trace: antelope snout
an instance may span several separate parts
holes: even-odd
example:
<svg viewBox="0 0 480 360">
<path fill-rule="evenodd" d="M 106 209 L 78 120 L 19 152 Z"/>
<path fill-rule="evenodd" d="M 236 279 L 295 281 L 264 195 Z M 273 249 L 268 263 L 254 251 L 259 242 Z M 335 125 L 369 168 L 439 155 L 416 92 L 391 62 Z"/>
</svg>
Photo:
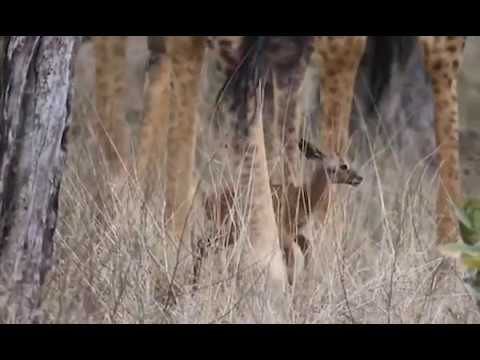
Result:
<svg viewBox="0 0 480 360">
<path fill-rule="evenodd" d="M 357 186 L 361 184 L 363 180 L 363 177 L 357 174 L 353 175 L 351 180 L 350 183 L 353 186 Z"/>
</svg>

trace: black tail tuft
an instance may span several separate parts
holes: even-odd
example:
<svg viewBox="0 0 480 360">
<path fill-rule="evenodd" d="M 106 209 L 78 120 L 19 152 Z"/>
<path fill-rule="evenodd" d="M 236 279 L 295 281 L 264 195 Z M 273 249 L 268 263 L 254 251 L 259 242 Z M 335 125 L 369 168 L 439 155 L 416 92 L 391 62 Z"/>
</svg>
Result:
<svg viewBox="0 0 480 360">
<path fill-rule="evenodd" d="M 239 130 L 247 132 L 253 119 L 247 119 L 247 104 L 249 97 L 255 97 L 255 92 L 262 80 L 266 77 L 267 69 L 267 63 L 264 50 L 266 38 L 265 36 L 244 36 L 243 43 L 240 52 L 240 62 L 230 78 L 226 81 L 217 97 L 217 106 L 225 94 L 225 96 L 230 103 L 230 111 L 236 114 L 237 122 L 234 126 Z"/>
<path fill-rule="evenodd" d="M 236 125 L 237 129 L 247 130 L 250 126 L 253 119 L 247 119 L 247 104 L 250 98 L 256 102 L 260 101 L 257 91 L 259 87 L 271 83 L 270 73 L 273 71 L 278 75 L 277 79 L 281 82 L 281 79 L 292 79 L 290 78 L 299 72 L 297 67 L 305 56 L 308 57 L 312 49 L 311 44 L 313 40 L 313 36 L 256 36 L 252 37 L 246 36 L 243 41 L 239 55 L 239 63 L 232 76 L 225 83 L 222 91 L 228 97 L 232 105 L 230 110 L 237 114 L 237 121 Z"/>
<path fill-rule="evenodd" d="M 373 101 L 369 101 L 368 112 L 372 112 L 376 106 L 380 103 L 385 92 L 387 90 L 394 66 L 396 63 L 401 71 L 405 69 L 417 44 L 417 36 L 369 36 L 367 42 L 367 49 L 365 58 L 367 69 L 367 77 L 368 85 Z"/>
</svg>

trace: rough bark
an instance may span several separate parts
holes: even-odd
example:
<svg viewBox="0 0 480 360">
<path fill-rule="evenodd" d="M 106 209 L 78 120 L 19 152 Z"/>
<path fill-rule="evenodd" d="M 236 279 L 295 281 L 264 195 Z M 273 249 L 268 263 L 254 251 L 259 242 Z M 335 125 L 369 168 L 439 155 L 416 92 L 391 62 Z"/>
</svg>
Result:
<svg viewBox="0 0 480 360">
<path fill-rule="evenodd" d="M 67 133 L 69 127 L 73 63 L 80 37 L 16 36 L 5 39 L 5 55 L 1 70 L 3 74 L 2 105 L 0 116 L 0 322 L 32 323 L 38 321 L 39 317 L 41 287 L 52 265 L 53 251 L 53 239 L 57 221 L 58 198 L 66 155 Z"/>
<path fill-rule="evenodd" d="M 6 36 L 0 36 L 0 89 L 4 89 L 4 69 L 3 65 L 5 60 L 6 50 L 6 44 L 8 37 Z M 0 91 L 0 106 L 2 106 L 3 95 L 3 91 Z"/>
</svg>

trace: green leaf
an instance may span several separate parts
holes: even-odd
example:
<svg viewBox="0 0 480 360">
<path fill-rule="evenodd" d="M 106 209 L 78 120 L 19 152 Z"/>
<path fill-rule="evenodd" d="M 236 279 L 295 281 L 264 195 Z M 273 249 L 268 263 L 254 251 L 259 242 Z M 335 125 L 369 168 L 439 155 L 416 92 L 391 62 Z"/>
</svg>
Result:
<svg viewBox="0 0 480 360">
<path fill-rule="evenodd" d="M 440 252 L 446 256 L 454 257 L 459 258 L 461 255 L 480 256 L 480 244 L 474 245 L 469 245 L 462 242 L 459 242 L 451 244 L 447 244 L 440 247 Z"/>
<path fill-rule="evenodd" d="M 464 209 L 465 207 L 480 208 L 480 198 L 471 197 L 466 200 L 465 199 L 464 205 Z"/>
<path fill-rule="evenodd" d="M 462 238 L 465 243 L 471 244 L 480 243 L 480 199 L 470 198 L 465 203 L 462 209 L 456 209 L 457 216 L 459 220 L 460 226 L 460 230 Z"/>
<path fill-rule="evenodd" d="M 469 269 L 480 269 L 480 254 L 479 252 L 476 256 L 464 255 L 462 255 L 462 262 L 465 267 Z"/>
<path fill-rule="evenodd" d="M 472 203 L 468 202 L 464 208 L 465 208 L 466 214 L 471 223 L 473 230 L 480 232 L 480 204 L 475 202 L 476 203 Z"/>
</svg>

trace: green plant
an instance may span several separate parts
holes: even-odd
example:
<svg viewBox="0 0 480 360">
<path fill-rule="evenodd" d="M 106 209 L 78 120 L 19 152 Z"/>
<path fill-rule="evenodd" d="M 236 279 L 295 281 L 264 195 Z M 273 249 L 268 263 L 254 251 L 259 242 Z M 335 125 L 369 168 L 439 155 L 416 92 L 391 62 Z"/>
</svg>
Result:
<svg viewBox="0 0 480 360">
<path fill-rule="evenodd" d="M 444 245 L 440 248 L 441 253 L 446 256 L 460 259 L 466 269 L 463 281 L 468 285 L 477 301 L 477 304 L 480 308 L 480 199 L 471 198 L 467 200 L 462 208 L 457 211 L 458 216 L 462 241 L 456 243 Z"/>
</svg>

